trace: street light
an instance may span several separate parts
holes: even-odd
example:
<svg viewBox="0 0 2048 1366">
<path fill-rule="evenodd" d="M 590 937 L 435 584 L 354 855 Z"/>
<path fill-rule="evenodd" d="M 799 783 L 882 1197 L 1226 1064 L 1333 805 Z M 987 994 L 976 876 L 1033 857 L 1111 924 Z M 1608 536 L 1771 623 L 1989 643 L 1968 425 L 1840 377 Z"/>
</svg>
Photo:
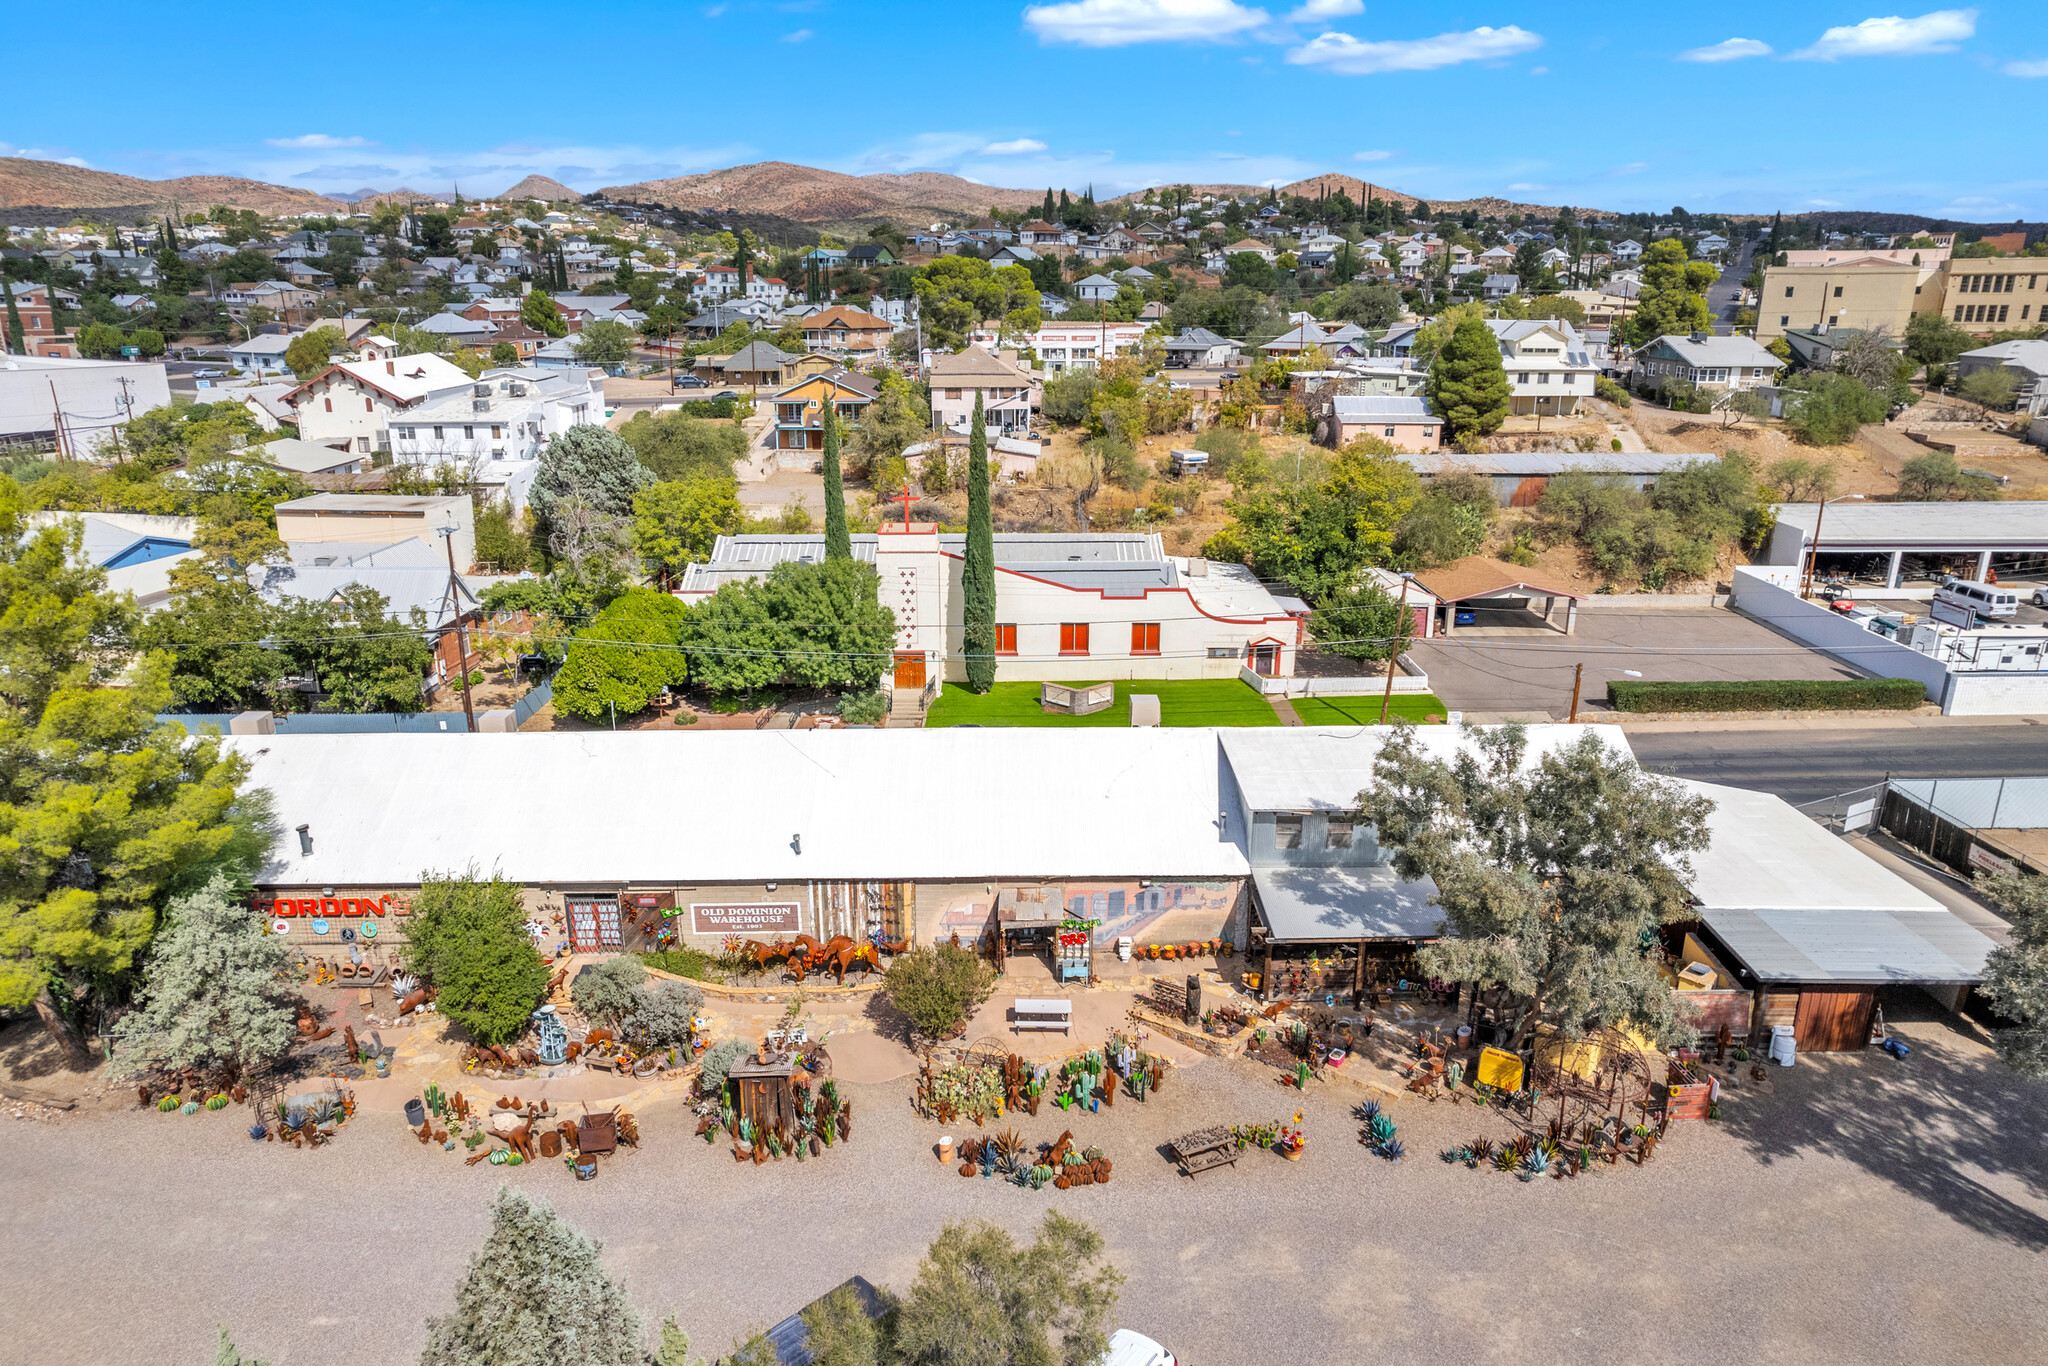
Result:
<svg viewBox="0 0 2048 1366">
<path fill-rule="evenodd" d="M 1580 697 L 1584 663 L 1575 664 L 1575 671 L 1572 700 L 1568 724 L 1576 724 Z M 1639 678 L 1643 676 L 1640 671 L 1622 668 L 1621 673 L 1628 677 Z"/>
<path fill-rule="evenodd" d="M 1850 493 L 1831 499 L 1824 500 L 1818 505 L 1813 542 L 1808 552 L 1806 570 L 1802 583 L 1801 594 L 1802 598 L 1811 597 L 1811 584 L 1816 564 L 1822 523 L 1826 506 L 1836 501 L 1861 500 L 1865 496 L 1859 493 Z"/>
</svg>

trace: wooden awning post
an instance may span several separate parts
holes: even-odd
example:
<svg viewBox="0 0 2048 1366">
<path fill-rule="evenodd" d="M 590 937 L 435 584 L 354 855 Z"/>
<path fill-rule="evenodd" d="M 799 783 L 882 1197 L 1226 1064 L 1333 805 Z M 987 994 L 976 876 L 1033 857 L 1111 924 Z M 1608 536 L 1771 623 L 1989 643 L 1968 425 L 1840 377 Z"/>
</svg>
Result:
<svg viewBox="0 0 2048 1366">
<path fill-rule="evenodd" d="M 1358 940 L 1357 957 L 1354 974 L 1353 994 L 1353 1009 L 1359 1008 L 1364 997 L 1366 975 L 1366 939 L 1362 937 Z"/>
</svg>

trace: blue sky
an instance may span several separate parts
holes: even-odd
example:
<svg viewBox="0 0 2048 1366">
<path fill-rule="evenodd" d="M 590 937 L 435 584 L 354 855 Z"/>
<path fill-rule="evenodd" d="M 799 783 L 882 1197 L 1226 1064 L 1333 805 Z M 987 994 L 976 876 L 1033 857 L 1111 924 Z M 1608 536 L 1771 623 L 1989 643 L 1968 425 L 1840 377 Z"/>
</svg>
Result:
<svg viewBox="0 0 2048 1366">
<path fill-rule="evenodd" d="M 0 104 L 0 154 L 42 156 L 146 177 L 225 172 L 337 192 L 368 186 L 496 192 L 533 170 L 585 189 L 772 158 L 851 172 L 941 170 L 1004 186 L 1116 192 L 1169 181 L 1262 183 L 1339 170 L 1435 200 L 1485 195 L 1616 209 L 1888 209 L 1983 221 L 2048 218 L 2048 175 L 2037 149 L 2048 115 L 2048 31 L 2042 0 L 1990 0 L 1974 8 L 1897 10 L 1887 0 L 1785 1 L 1768 6 L 1560 5 L 1521 0 L 1399 5 L 1351 0 L 1063 0 L 1035 5 L 1009 0 L 741 0 L 695 4 L 374 3 L 190 23 L 185 5 L 142 10 L 53 34 L 48 5 L 0 0 L 15 46 Z"/>
</svg>

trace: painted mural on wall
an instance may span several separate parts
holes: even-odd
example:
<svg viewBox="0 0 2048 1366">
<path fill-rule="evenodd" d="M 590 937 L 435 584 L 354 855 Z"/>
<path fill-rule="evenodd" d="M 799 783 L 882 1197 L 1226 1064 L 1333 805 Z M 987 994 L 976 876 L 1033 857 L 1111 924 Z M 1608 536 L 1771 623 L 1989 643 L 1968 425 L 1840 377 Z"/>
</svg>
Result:
<svg viewBox="0 0 2048 1366">
<path fill-rule="evenodd" d="M 1096 944 L 1109 947 L 1125 935 L 1139 945 L 1222 937 L 1241 896 L 1241 882 L 1234 880 L 1153 883 L 1144 887 L 1135 882 L 1067 882 L 1065 886 L 1068 915 L 1098 921 Z"/>
<path fill-rule="evenodd" d="M 1137 945 L 1226 937 L 1241 897 L 1239 880 L 1155 882 L 1145 886 L 1134 880 L 1073 881 L 1063 884 L 1068 915 L 1098 921 L 1095 943 L 1106 948 L 1128 934 Z M 957 934 L 962 945 L 976 945 L 989 926 L 994 897 L 983 884 L 920 884 L 918 893 L 921 942 L 940 943 Z"/>
</svg>

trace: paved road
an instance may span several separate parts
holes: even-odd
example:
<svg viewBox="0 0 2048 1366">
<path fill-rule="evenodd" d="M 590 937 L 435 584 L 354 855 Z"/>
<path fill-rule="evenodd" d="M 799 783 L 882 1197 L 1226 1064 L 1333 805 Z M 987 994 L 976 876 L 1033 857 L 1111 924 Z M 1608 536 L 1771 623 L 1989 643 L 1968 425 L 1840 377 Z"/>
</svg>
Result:
<svg viewBox="0 0 2048 1366">
<path fill-rule="evenodd" d="M 1888 773 L 1896 777 L 2006 777 L 2048 775 L 2048 726 L 2025 723 L 1983 725 L 1940 723 L 1929 717 L 1928 723 L 1896 728 L 1798 730 L 1773 728 L 1682 732 L 1630 732 L 1629 742 L 1645 768 L 1671 775 L 1768 791 L 1796 803 L 1816 800 L 1884 779 Z"/>
<path fill-rule="evenodd" d="M 1736 254 L 1730 263 L 1724 266 L 1718 279 L 1709 288 L 1707 298 L 1716 334 L 1729 336 L 1733 331 L 1733 318 L 1740 292 L 1740 283 L 1749 271 L 1748 261 L 1756 245 L 1751 242 L 1738 242 L 1731 247 Z"/>
</svg>

